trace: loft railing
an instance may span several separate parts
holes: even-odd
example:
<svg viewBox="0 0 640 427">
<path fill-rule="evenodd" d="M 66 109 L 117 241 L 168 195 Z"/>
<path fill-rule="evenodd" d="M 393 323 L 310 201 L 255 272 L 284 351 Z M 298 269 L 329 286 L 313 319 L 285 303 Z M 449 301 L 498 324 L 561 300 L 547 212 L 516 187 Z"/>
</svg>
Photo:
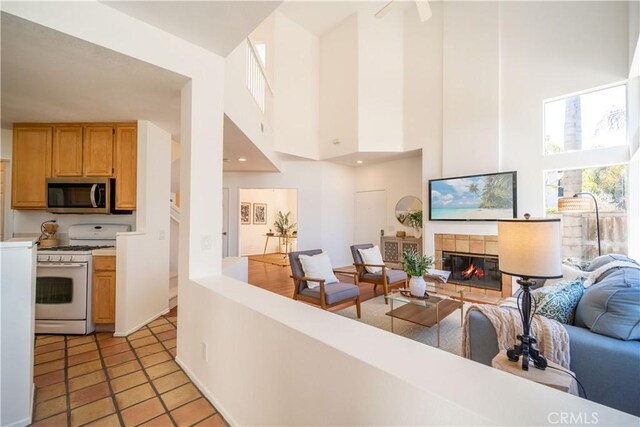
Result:
<svg viewBox="0 0 640 427">
<path fill-rule="evenodd" d="M 268 80 L 266 72 L 258 54 L 256 47 L 249 38 L 246 39 L 247 49 L 247 74 L 246 79 L 247 87 L 253 98 L 264 115 L 267 102 L 267 97 L 273 93 L 272 88 Z"/>
</svg>

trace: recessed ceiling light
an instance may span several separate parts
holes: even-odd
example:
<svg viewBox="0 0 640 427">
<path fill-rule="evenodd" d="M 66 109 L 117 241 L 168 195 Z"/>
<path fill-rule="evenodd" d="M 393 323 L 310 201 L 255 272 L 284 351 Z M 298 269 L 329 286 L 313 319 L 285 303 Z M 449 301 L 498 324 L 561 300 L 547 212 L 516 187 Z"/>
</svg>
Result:
<svg viewBox="0 0 640 427">
<path fill-rule="evenodd" d="M 357 164 L 361 164 L 364 162 L 361 160 L 357 160 L 356 162 Z"/>
<path fill-rule="evenodd" d="M 242 162 L 246 162 L 247 160 L 247 159 L 242 157 L 237 159 L 239 160 L 237 161 Z"/>
</svg>

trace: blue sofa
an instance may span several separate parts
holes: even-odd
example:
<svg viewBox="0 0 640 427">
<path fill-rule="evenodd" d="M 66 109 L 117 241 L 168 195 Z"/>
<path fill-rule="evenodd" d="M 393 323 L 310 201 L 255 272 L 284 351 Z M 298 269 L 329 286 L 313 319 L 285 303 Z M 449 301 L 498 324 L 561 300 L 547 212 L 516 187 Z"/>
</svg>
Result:
<svg viewBox="0 0 640 427">
<path fill-rule="evenodd" d="M 584 387 L 587 399 L 640 417 L 640 341 L 638 337 L 640 330 L 640 271 L 632 268 L 617 268 L 608 272 L 597 282 L 586 290 L 576 309 L 576 318 L 573 325 L 564 325 L 570 339 L 570 368 Z M 490 366 L 492 360 L 498 352 L 496 333 L 489 319 L 475 309 L 470 313 L 468 321 L 470 353 L 470 359 Z M 586 270 L 594 271 L 604 263 L 619 257 L 605 257 L 596 258 Z M 620 317 L 627 318 L 620 321 Z"/>
</svg>

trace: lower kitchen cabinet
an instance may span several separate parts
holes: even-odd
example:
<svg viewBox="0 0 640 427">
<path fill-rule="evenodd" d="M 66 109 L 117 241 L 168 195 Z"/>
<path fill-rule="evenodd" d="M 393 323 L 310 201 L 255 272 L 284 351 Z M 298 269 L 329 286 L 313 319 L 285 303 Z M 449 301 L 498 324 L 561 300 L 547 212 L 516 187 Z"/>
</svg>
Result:
<svg viewBox="0 0 640 427">
<path fill-rule="evenodd" d="M 116 256 L 93 256 L 93 263 L 92 290 L 92 319 L 95 324 L 110 324 L 115 323 L 116 287 Z"/>
</svg>

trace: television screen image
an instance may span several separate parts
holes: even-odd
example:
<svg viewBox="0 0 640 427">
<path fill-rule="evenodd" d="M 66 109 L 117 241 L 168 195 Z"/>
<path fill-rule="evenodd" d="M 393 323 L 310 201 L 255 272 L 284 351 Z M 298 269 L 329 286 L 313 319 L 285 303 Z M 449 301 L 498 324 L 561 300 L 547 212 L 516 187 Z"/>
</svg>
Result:
<svg viewBox="0 0 640 427">
<path fill-rule="evenodd" d="M 516 172 L 499 173 L 431 180 L 429 182 L 429 195 L 430 203 L 429 220 L 438 221 L 485 221 L 517 217 L 516 186 Z"/>
</svg>

